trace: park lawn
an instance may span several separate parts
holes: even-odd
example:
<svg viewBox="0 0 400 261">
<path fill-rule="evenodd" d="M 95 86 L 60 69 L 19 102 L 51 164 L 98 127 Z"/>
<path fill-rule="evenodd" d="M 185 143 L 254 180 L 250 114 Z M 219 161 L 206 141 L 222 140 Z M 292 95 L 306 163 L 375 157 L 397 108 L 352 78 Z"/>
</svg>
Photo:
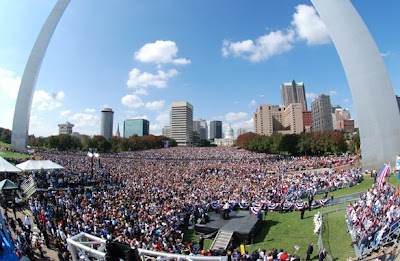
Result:
<svg viewBox="0 0 400 261">
<path fill-rule="evenodd" d="M 256 235 L 253 244 L 246 246 L 246 250 L 250 253 L 255 250 L 260 249 L 272 250 L 274 248 L 283 249 L 293 254 L 295 251 L 294 245 L 301 247 L 297 253 L 302 259 L 305 259 L 307 248 L 312 240 L 314 244 L 313 260 L 318 260 L 318 235 L 313 233 L 314 227 L 313 219 L 314 215 L 320 211 L 323 213 L 324 222 L 323 239 L 324 246 L 334 260 L 345 260 L 349 257 L 355 257 L 354 249 L 351 245 L 351 237 L 347 232 L 347 226 L 345 222 L 345 210 L 347 203 L 323 208 L 318 208 L 311 211 L 306 211 L 303 221 L 300 218 L 300 212 L 296 211 L 287 213 L 271 212 L 263 216 L 263 220 L 259 230 Z M 335 197 L 357 193 L 370 189 L 375 180 L 369 176 L 364 176 L 364 180 L 358 185 L 351 187 L 338 190 L 333 192 Z M 194 230 L 186 230 L 184 236 L 184 241 L 198 243 L 199 237 Z M 400 184 L 396 175 L 387 179 L 392 183 Z M 205 250 L 211 246 L 212 239 L 206 239 L 204 243 Z M 322 198 L 322 195 L 317 195 L 316 199 Z"/>
<path fill-rule="evenodd" d="M 11 144 L 5 143 L 0 141 L 0 147 L 6 147 L 7 148 L 11 146 Z"/>
<path fill-rule="evenodd" d="M 4 158 L 30 158 L 33 157 L 27 154 L 24 154 L 8 151 L 0 150 L 0 156 Z"/>
<path fill-rule="evenodd" d="M 325 247 L 332 258 L 332 260 L 346 260 L 350 257 L 354 260 L 355 257 L 354 248 L 351 244 L 352 242 L 350 234 L 347 231 L 347 226 L 345 220 L 346 209 L 347 203 L 334 206 L 325 208 L 322 210 L 323 216 L 323 232 L 322 236 L 324 249 Z"/>
<path fill-rule="evenodd" d="M 314 228 L 313 217 L 320 210 L 316 209 L 310 212 L 306 210 L 303 221 L 301 220 L 299 211 L 284 213 L 274 212 L 270 212 L 266 215 L 264 215 L 261 227 L 255 237 L 253 244 L 245 247 L 250 253 L 255 250 L 260 249 L 264 249 L 268 251 L 277 248 L 278 250 L 283 249 L 289 253 L 293 254 L 296 251 L 294 247 L 296 245 L 300 247 L 296 254 L 305 259 L 307 249 L 311 241 L 313 241 L 317 247 L 318 235 L 313 233 Z M 314 248 L 315 259 L 317 258 L 318 252 L 317 248 Z"/>
<path fill-rule="evenodd" d="M 387 181 L 391 184 L 395 186 L 400 187 L 400 180 L 398 178 L 398 173 L 395 173 L 393 174 L 387 178 Z"/>
</svg>

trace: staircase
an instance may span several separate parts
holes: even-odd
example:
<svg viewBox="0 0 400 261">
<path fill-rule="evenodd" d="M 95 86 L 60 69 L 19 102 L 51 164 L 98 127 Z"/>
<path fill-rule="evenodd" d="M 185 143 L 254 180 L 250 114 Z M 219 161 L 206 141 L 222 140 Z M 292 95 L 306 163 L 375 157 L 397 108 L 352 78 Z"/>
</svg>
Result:
<svg viewBox="0 0 400 261">
<path fill-rule="evenodd" d="M 214 240 L 210 248 L 212 250 L 225 249 L 225 251 L 227 247 L 233 234 L 233 231 L 227 231 L 219 230 L 219 231 Z"/>
<path fill-rule="evenodd" d="M 36 192 L 36 186 L 34 181 L 32 177 L 33 176 L 29 176 L 29 178 L 23 182 L 20 186 L 22 190 L 24 193 L 24 197 L 20 197 L 23 198 L 25 200 L 26 200 L 32 195 Z"/>
</svg>

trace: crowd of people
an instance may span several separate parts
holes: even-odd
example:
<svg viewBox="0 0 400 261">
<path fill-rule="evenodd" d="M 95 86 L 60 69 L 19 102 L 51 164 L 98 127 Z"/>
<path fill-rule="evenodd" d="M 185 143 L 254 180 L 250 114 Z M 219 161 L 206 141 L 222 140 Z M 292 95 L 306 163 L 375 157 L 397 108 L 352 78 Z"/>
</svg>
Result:
<svg viewBox="0 0 400 261">
<path fill-rule="evenodd" d="M 387 184 L 375 184 L 366 192 L 360 196 L 360 200 L 353 204 L 350 204 L 347 208 L 347 221 L 350 233 L 351 233 L 359 250 L 360 257 L 372 251 L 376 251 L 381 247 L 393 240 L 397 240 L 400 234 L 400 231 L 396 231 L 399 225 L 400 211 L 400 192 L 398 187 Z"/>
<path fill-rule="evenodd" d="M 215 255 L 220 253 L 204 250 L 200 245 L 184 241 L 184 226 L 193 212 L 199 210 L 208 211 L 213 205 L 229 203 L 233 206 L 241 204 L 264 206 L 297 202 L 307 195 L 328 191 L 358 183 L 362 177 L 361 170 L 355 167 L 338 170 L 316 170 L 322 168 L 327 168 L 353 164 L 355 159 L 350 156 L 302 157 L 291 157 L 260 154 L 238 149 L 204 148 L 171 148 L 165 149 L 100 155 L 100 159 L 93 162 L 83 153 L 39 152 L 36 156 L 53 161 L 65 167 L 63 171 L 56 173 L 48 172 L 36 174 L 35 178 L 40 180 L 41 187 L 56 187 L 62 189 L 40 190 L 28 200 L 28 205 L 40 230 L 55 238 L 60 253 L 65 253 L 66 238 L 84 232 L 108 239 L 126 243 L 133 247 L 172 253 L 187 253 L 205 255 Z M 258 259 L 242 259 L 247 257 L 240 256 L 241 260 L 270 260 L 268 251 L 258 251 Z M 85 187 L 89 181 L 94 181 L 91 187 Z M 288 260 L 297 260 L 295 255 Z"/>
</svg>

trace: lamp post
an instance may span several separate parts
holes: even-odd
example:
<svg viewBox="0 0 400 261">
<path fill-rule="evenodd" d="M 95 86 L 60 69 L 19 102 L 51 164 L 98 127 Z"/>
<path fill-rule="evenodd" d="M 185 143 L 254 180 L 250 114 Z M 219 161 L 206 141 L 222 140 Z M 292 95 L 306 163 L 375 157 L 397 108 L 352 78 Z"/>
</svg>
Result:
<svg viewBox="0 0 400 261">
<path fill-rule="evenodd" d="M 99 154 L 97 152 L 97 148 L 89 148 L 88 154 L 87 154 L 90 159 L 91 157 L 91 177 L 93 177 L 93 161 L 94 157 L 98 158 L 99 156 Z"/>
</svg>

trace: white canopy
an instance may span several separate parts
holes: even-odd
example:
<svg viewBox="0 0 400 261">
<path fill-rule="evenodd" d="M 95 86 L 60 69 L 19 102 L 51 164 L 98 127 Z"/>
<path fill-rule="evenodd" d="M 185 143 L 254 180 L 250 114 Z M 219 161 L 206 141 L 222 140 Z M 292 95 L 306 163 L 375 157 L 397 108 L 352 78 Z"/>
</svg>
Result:
<svg viewBox="0 0 400 261">
<path fill-rule="evenodd" d="M 43 169 L 46 170 L 63 169 L 64 167 L 49 160 L 29 160 L 20 164 L 16 165 L 18 168 L 24 171 L 39 170 Z"/>
<path fill-rule="evenodd" d="M 21 170 L 11 164 L 3 158 L 0 155 L 0 173 L 6 172 L 13 173 L 21 172 Z"/>
</svg>

